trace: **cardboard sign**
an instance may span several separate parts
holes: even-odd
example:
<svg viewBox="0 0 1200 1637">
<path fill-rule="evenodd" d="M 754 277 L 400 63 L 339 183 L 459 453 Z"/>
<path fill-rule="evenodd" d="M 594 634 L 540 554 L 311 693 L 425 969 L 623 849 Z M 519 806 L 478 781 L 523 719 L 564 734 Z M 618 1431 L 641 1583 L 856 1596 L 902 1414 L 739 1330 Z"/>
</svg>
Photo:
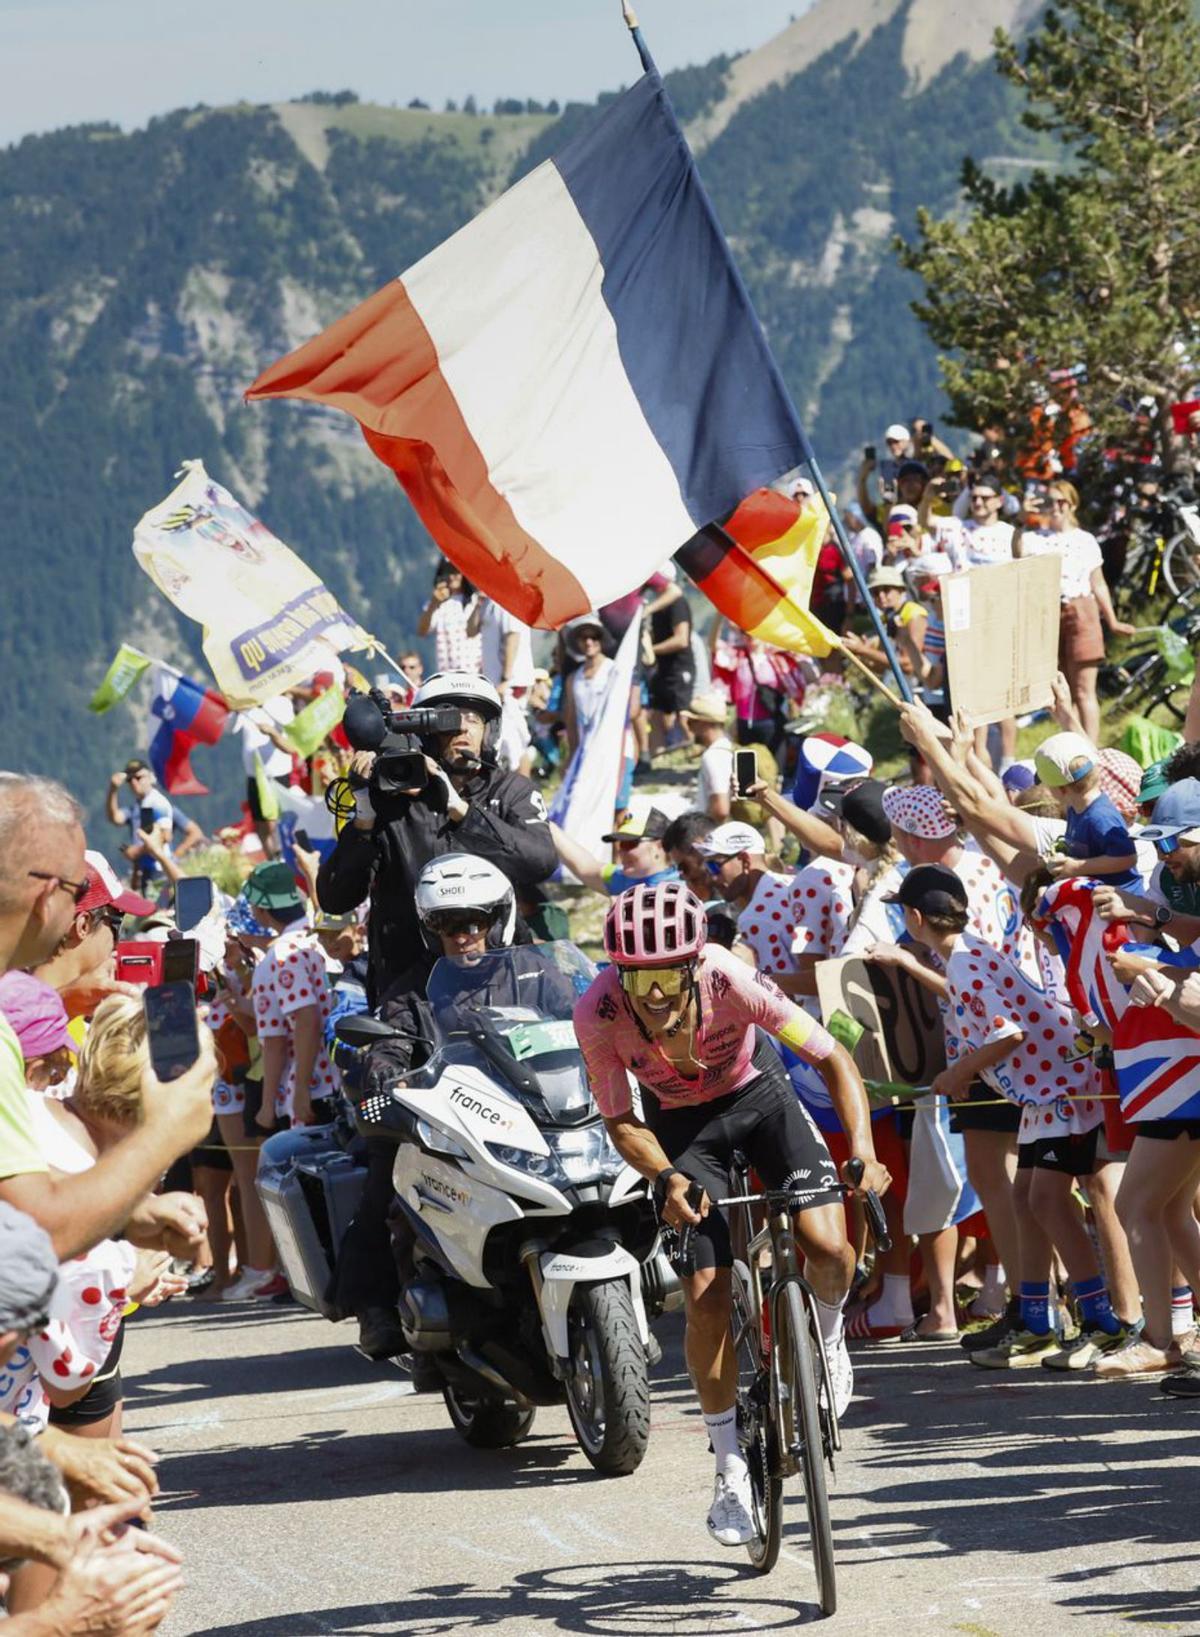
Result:
<svg viewBox="0 0 1200 1637">
<path fill-rule="evenodd" d="M 1051 703 L 1053 681 L 1058 668 L 1061 558 L 1051 554 L 982 567 L 941 578 L 946 644 L 946 659 L 952 702 L 963 710 L 972 726 L 982 726 L 1040 708 Z"/>
<path fill-rule="evenodd" d="M 902 969 L 854 957 L 818 962 L 816 976 L 823 1021 L 828 1028 L 837 1012 L 854 1019 L 863 1029 L 851 1053 L 864 1080 L 926 1087 L 946 1065 L 943 1030 L 936 997 Z"/>
</svg>

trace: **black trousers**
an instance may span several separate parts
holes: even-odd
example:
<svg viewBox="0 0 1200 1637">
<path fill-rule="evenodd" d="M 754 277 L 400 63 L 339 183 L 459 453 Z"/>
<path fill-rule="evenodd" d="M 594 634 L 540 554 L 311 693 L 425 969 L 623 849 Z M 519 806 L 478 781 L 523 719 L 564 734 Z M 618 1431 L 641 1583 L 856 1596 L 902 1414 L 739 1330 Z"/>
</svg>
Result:
<svg viewBox="0 0 1200 1637">
<path fill-rule="evenodd" d="M 373 1141 L 368 1144 L 368 1176 L 358 1208 L 339 1249 L 332 1284 L 332 1299 L 345 1315 L 360 1314 L 368 1307 L 396 1307 L 399 1296 L 399 1282 L 392 1252 L 387 1216 L 393 1195 L 392 1176 L 396 1150 L 394 1145 Z"/>
</svg>

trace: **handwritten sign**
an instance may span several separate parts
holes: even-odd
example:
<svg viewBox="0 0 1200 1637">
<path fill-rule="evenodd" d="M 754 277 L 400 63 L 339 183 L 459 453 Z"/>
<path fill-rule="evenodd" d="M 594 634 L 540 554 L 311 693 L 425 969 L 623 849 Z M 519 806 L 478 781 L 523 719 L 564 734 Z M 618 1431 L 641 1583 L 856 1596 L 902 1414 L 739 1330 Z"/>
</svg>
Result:
<svg viewBox="0 0 1200 1637">
<path fill-rule="evenodd" d="M 820 962 L 816 968 L 818 995 L 827 1027 L 837 1012 L 854 1019 L 862 1028 L 851 1054 L 864 1079 L 925 1087 L 946 1066 L 942 1024 L 936 998 L 903 970 L 855 957 Z"/>
</svg>

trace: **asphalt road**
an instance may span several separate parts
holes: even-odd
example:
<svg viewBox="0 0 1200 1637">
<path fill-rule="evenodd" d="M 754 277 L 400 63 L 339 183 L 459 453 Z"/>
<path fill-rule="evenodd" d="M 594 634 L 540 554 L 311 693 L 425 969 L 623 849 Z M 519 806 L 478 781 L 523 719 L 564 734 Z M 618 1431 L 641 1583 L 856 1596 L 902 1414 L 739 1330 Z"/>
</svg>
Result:
<svg viewBox="0 0 1200 1637">
<path fill-rule="evenodd" d="M 350 1327 L 335 1328 L 295 1307 L 179 1304 L 133 1321 L 126 1347 L 127 1427 L 162 1451 L 160 1525 L 186 1552 L 190 1586 L 165 1629 L 169 1637 L 322 1637 L 326 1634 L 582 1634 L 586 1637 L 657 1637 L 777 1631 L 818 1619 L 800 1495 L 792 1496 L 781 1563 L 769 1577 L 755 1576 L 742 1552 L 717 1548 L 702 1527 L 710 1489 L 710 1456 L 681 1365 L 677 1320 L 665 1321 L 650 1452 L 632 1478 L 597 1479 L 572 1441 L 565 1410 L 540 1410 L 531 1438 L 510 1452 L 474 1452 L 456 1438 L 439 1397 L 416 1397 L 391 1367 L 370 1365 L 352 1350 Z M 827 1632 L 1024 1637 L 1045 1633 L 1200 1632 L 1200 1551 L 1196 1546 L 1200 1411 L 1164 1398 L 1154 1384 L 1116 1385 L 1035 1375 L 994 1377 L 972 1369 L 953 1344 L 857 1351 L 858 1395 L 848 1417 L 833 1509 L 841 1605 Z"/>
</svg>

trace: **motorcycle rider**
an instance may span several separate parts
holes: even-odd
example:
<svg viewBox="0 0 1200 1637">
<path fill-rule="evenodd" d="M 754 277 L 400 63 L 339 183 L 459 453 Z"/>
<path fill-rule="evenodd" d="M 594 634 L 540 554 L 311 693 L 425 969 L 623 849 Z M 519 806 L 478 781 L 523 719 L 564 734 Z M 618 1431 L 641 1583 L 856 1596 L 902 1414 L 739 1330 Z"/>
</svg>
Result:
<svg viewBox="0 0 1200 1637">
<path fill-rule="evenodd" d="M 322 863 L 316 882 L 320 908 L 334 914 L 353 910 L 370 895 L 369 997 L 374 1004 L 410 967 L 421 942 L 421 927 L 415 904 L 415 887 L 421 868 L 432 859 L 450 853 L 467 853 L 493 863 L 512 883 L 530 887 L 548 879 L 558 865 L 542 796 L 527 777 L 499 770 L 495 758 L 502 704 L 495 688 L 481 676 L 463 672 L 444 672 L 429 677 L 413 697 L 413 708 L 455 706 L 463 715 L 456 731 L 423 739 L 428 780 L 423 788 L 376 800 L 367 788 L 357 790 L 355 818 L 343 827 L 333 851 Z M 357 756 L 354 769 L 361 776 L 370 773 L 370 754 Z"/>
<path fill-rule="evenodd" d="M 749 1473 L 737 1439 L 736 1362 L 731 1336 L 731 1245 L 728 1225 L 710 1201 L 726 1194 L 733 1149 L 745 1153 L 768 1187 L 802 1187 L 809 1201 L 794 1217 L 797 1244 L 813 1287 L 839 1415 L 850 1402 L 854 1375 L 843 1337 L 842 1308 L 854 1268 L 836 1168 L 818 1131 L 791 1089 L 781 1058 L 757 1031 L 774 1036 L 821 1071 L 852 1151 L 865 1167 L 858 1191 L 884 1192 L 891 1177 L 874 1155 L 869 1108 L 860 1076 L 847 1051 L 769 979 L 708 939 L 704 907 L 682 882 L 632 887 L 613 901 L 606 918 L 603 943 L 611 962 L 575 1005 L 575 1028 L 594 1096 L 616 1147 L 626 1162 L 655 1184 L 661 1215 L 672 1227 L 691 1222 L 696 1229 L 696 1273 L 683 1281 L 687 1314 L 686 1355 L 717 1461 L 716 1483 L 707 1526 L 720 1545 L 741 1545 L 753 1538 Z M 630 1073 L 640 1084 L 644 1118 L 633 1112 Z M 695 1209 L 687 1199 L 693 1181 L 704 1189 Z"/>
<path fill-rule="evenodd" d="M 452 853 L 430 860 L 417 875 L 414 897 L 415 909 L 421 931 L 420 956 L 391 984 L 378 1009 L 382 1020 L 402 1031 L 404 1036 L 382 1041 L 370 1049 L 361 1072 L 362 1098 L 386 1091 L 411 1068 L 419 1039 L 431 1040 L 436 1026 L 424 994 L 430 971 L 439 956 L 468 957 L 530 939 L 516 915 L 514 887 L 492 862 L 464 853 Z M 399 1284 L 388 1228 L 395 1145 L 375 1139 L 368 1142 L 368 1178 L 356 1212 L 339 1248 L 332 1295 L 339 1308 L 358 1317 L 361 1349 L 371 1358 L 392 1357 L 407 1350 L 397 1311 Z M 418 1388 L 440 1382 L 428 1361 L 417 1359 L 432 1371 L 428 1384 L 414 1374 Z"/>
</svg>

